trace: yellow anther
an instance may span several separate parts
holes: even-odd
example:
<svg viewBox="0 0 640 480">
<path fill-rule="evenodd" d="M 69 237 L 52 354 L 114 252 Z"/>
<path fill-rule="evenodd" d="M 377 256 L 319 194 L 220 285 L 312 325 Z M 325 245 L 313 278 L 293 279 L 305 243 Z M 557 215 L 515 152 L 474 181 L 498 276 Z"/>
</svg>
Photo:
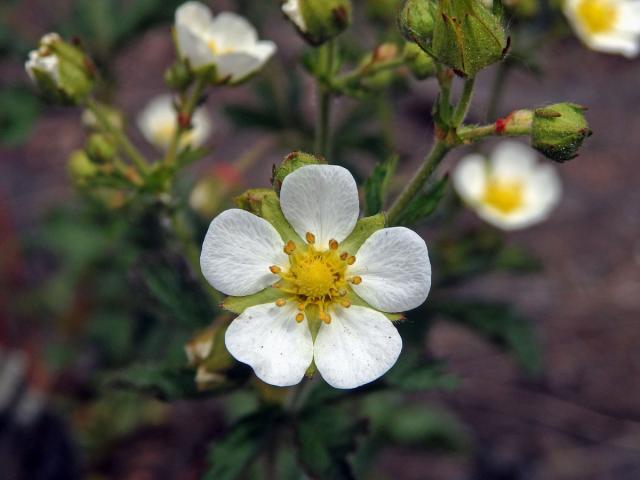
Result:
<svg viewBox="0 0 640 480">
<path fill-rule="evenodd" d="M 363 279 L 359 276 L 355 276 L 351 278 L 351 283 L 355 284 L 353 285 L 357 285 L 361 284 L 362 280 Z"/>
<path fill-rule="evenodd" d="M 312 232 L 307 232 L 306 235 L 306 240 L 308 244 L 314 244 L 316 239 L 314 234 L 310 233 Z"/>
<path fill-rule="evenodd" d="M 347 300 L 348 299 L 344 299 L 341 301 L 341 305 L 345 308 L 349 308 L 352 304 L 351 301 Z"/>
<path fill-rule="evenodd" d="M 334 239 L 331 239 L 329 243 L 329 247 L 333 250 L 337 250 L 339 246 L 339 242 Z"/>
<path fill-rule="evenodd" d="M 348 256 L 347 263 L 349 265 L 353 265 L 355 263 L 356 259 L 356 257 L 354 256 L 350 256 L 349 258 Z"/>
<path fill-rule="evenodd" d="M 304 311 L 306 307 L 307 306 L 303 303 L 300 303 L 297 308 L 299 309 L 297 310 Z"/>
<path fill-rule="evenodd" d="M 286 304 L 286 300 L 282 298 L 280 298 L 275 302 L 278 307 L 282 307 Z"/>
<path fill-rule="evenodd" d="M 284 252 L 288 255 L 290 255 L 296 250 L 296 246 L 294 242 L 291 240 L 289 240 L 286 244 L 284 248 Z"/>
<path fill-rule="evenodd" d="M 331 322 L 331 317 L 328 313 L 324 312 L 320 312 L 319 318 L 326 324 L 330 324 Z"/>
<path fill-rule="evenodd" d="M 298 323 L 302 322 L 304 319 L 304 314 L 302 313 L 298 313 L 295 318 Z"/>
<path fill-rule="evenodd" d="M 281 268 L 277 266 L 274 265 L 269 267 L 270 270 L 273 274 L 277 274 L 281 272 Z"/>
<path fill-rule="evenodd" d="M 340 255 L 340 259 L 344 261 L 345 259 L 346 261 L 349 256 L 349 253 L 348 252 L 344 252 Z"/>
</svg>

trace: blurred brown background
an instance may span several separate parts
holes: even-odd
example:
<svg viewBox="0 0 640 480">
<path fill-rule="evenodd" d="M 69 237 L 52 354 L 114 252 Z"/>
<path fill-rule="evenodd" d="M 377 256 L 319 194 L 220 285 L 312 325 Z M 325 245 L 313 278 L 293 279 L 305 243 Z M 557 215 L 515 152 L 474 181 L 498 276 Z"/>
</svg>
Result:
<svg viewBox="0 0 640 480">
<path fill-rule="evenodd" d="M 568 100 L 589 106 L 588 118 L 595 133 L 577 159 L 559 167 L 565 188 L 563 202 L 547 223 L 510 236 L 534 250 L 546 266 L 541 274 L 516 278 L 499 273 L 477 280 L 462 293 L 514 301 L 535 323 L 544 349 L 545 379 L 534 384 L 523 380 L 510 360 L 464 330 L 439 323 L 430 339 L 430 349 L 452 362 L 452 369 L 464 378 L 462 388 L 449 394 L 425 396 L 424 401 L 442 404 L 466 420 L 473 435 L 475 456 L 472 460 L 393 449 L 380 458 L 381 469 L 398 480 L 449 479 L 634 480 L 640 478 L 640 252 L 640 61 L 592 53 L 571 38 L 543 46 L 544 76 L 539 79 L 518 71 L 508 81 L 500 114 L 522 107 Z M 51 206 L 67 200 L 73 193 L 64 168 L 69 151 L 82 145 L 83 134 L 76 111 L 51 108 L 42 113 L 25 145 L 0 148 L 0 245 L 5 273 L 30 263 L 23 257 L 16 236 L 36 227 Z M 116 103 L 132 116 L 163 88 L 162 73 L 174 58 L 167 24 L 145 31 L 118 52 L 113 72 L 119 83 Z M 409 95 L 393 108 L 399 151 L 417 162 L 428 147 L 429 131 L 428 113 L 437 90 L 434 82 L 412 83 Z M 252 101 L 250 88 L 217 91 L 207 102 L 216 122 L 215 153 L 202 164 L 202 169 L 238 155 L 266 134 L 256 131 L 236 132 L 220 112 L 227 102 Z M 9 21 L 32 46 L 64 14 L 70 2 L 22 0 Z M 280 60 L 291 66 L 304 46 L 279 16 L 274 5 L 272 17 L 262 21 L 261 35 L 278 43 Z M 33 333 L 0 312 L 0 341 L 23 347 Z M 259 187 L 267 181 L 271 167 L 287 149 L 275 147 L 252 172 L 246 184 Z M 21 62 L 7 57 L 0 64 L 0 89 L 25 77 Z M 471 120 L 482 121 L 493 73 L 483 72 Z M 173 447 L 156 445 L 160 453 L 146 460 L 151 472 L 161 472 L 176 454 Z M 125 469 L 118 478 L 170 478 L 142 475 L 131 459 L 136 477 Z M 308 83 L 305 109 L 313 111 L 312 85 Z M 12 290 L 0 292 L 0 306 L 12 300 Z M 236 8 L 232 1 L 215 2 L 214 9 Z M 337 111 L 349 101 L 340 100 Z M 479 222 L 469 213 L 469 222 Z M 423 232 L 428 243 L 431 232 Z"/>
</svg>

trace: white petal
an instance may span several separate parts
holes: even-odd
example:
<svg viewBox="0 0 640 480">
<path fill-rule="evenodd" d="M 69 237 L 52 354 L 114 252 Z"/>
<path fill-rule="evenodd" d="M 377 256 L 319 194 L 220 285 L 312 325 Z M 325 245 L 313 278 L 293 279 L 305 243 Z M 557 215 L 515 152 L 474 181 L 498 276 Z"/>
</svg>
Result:
<svg viewBox="0 0 640 480">
<path fill-rule="evenodd" d="M 173 99 L 171 95 L 162 95 L 151 100 L 148 104 L 139 114 L 136 120 L 138 127 L 148 142 L 162 149 L 166 149 L 170 142 L 176 127 L 176 112 L 173 103 Z"/>
<path fill-rule="evenodd" d="M 216 43 L 216 48 L 222 51 L 227 50 L 233 51 L 249 49 L 256 44 L 258 37 L 256 30 L 244 17 L 231 12 L 222 12 L 214 18 L 209 27 L 209 32 L 210 38 Z"/>
<path fill-rule="evenodd" d="M 375 380 L 388 371 L 395 363 L 402 349 L 402 340 L 393 323 L 381 313 L 369 308 L 354 305 L 349 308 L 336 307 L 332 313 L 332 320 L 330 324 L 321 324 L 314 346 L 315 363 L 324 380 L 333 387 L 344 389 L 355 388 Z"/>
<path fill-rule="evenodd" d="M 223 212 L 212 221 L 204 240 L 201 256 L 201 266 L 204 276 L 214 288 L 227 295 L 242 296 L 253 294 L 276 282 L 280 278 L 269 271 L 271 265 L 288 266 L 288 258 L 283 250 L 284 244 L 276 230 L 265 220 L 243 210 L 232 209 Z"/>
<path fill-rule="evenodd" d="M 302 14 L 300 6 L 300 0 L 286 0 L 282 5 L 282 10 L 285 15 L 302 31 L 306 31 L 306 23 Z"/>
<path fill-rule="evenodd" d="M 519 142 L 511 141 L 503 141 L 492 151 L 490 162 L 492 175 L 501 180 L 517 180 L 524 176 L 529 176 L 537 163 L 537 155 L 533 149 Z"/>
<path fill-rule="evenodd" d="M 423 239 L 412 230 L 402 227 L 379 229 L 367 239 L 356 254 L 356 262 L 348 271 L 348 275 L 359 275 L 362 279 L 362 283 L 351 286 L 357 294 L 375 308 L 387 312 L 400 312 L 410 310 L 419 306 L 426 300 L 431 286 L 431 268 L 427 247 Z"/>
<path fill-rule="evenodd" d="M 192 66 L 196 68 L 213 63 L 213 53 L 207 43 L 207 33 L 209 30 L 213 19 L 210 9 L 199 2 L 190 1 L 184 4 L 176 10 L 175 25 L 178 46 L 182 57 L 189 59 Z"/>
<path fill-rule="evenodd" d="M 357 187 L 354 179 L 350 172 L 343 167 L 330 165 L 310 165 L 298 169 L 286 177 L 282 185 L 280 197 L 282 209 L 285 217 L 303 239 L 308 231 L 315 235 L 317 244 L 321 249 L 326 249 L 330 240 L 334 239 L 339 242 L 345 239 L 352 231 L 357 221 L 359 213 L 359 201 Z"/>
<path fill-rule="evenodd" d="M 453 173 L 453 185 L 458 194 L 466 203 L 474 203 L 480 199 L 484 194 L 486 186 L 487 176 L 487 167 L 485 159 L 482 155 L 477 154 L 473 154 L 462 158 Z"/>
<path fill-rule="evenodd" d="M 234 83 L 239 81 L 259 70 L 263 63 L 259 58 L 251 54 L 242 52 L 238 52 L 217 56 L 215 60 L 218 78 L 222 80 L 227 79 Z"/>
<path fill-rule="evenodd" d="M 213 125 L 210 117 L 204 108 L 199 108 L 194 113 L 192 121 L 192 129 L 189 135 L 190 135 L 188 143 L 192 148 L 198 148 L 204 144 L 210 136 L 213 129 Z"/>
<path fill-rule="evenodd" d="M 294 303 L 279 307 L 273 303 L 249 307 L 229 325 L 225 335 L 225 343 L 228 350 L 236 359 L 251 366 L 259 378 L 265 382 L 277 386 L 290 386 L 300 382 L 313 359 L 313 341 L 306 320 L 299 323 L 294 319 L 297 311 Z"/>
<path fill-rule="evenodd" d="M 41 55 L 39 51 L 34 50 L 29 53 L 29 57 L 25 65 L 26 70 L 30 78 L 33 82 L 37 81 L 35 76 L 33 70 L 39 70 L 48 74 L 57 84 L 60 80 L 59 60 L 56 55 Z"/>
</svg>

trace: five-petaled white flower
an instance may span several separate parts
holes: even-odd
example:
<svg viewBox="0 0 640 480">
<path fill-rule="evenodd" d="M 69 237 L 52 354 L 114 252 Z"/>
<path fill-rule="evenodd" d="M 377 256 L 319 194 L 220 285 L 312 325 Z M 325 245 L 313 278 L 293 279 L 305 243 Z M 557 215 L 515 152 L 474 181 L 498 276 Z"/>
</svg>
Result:
<svg viewBox="0 0 640 480">
<path fill-rule="evenodd" d="M 518 142 L 504 141 L 494 150 L 489 161 L 480 154 L 472 154 L 462 159 L 453 174 L 454 187 L 462 199 L 475 210 L 478 215 L 486 221 L 505 230 L 512 230 L 525 228 L 546 219 L 559 200 L 561 193 L 561 184 L 556 170 L 549 164 L 539 164 L 534 150 Z"/>
<path fill-rule="evenodd" d="M 188 59 L 192 67 L 197 68 L 210 65 L 216 65 L 217 76 L 221 80 L 227 80 L 234 84 L 241 81 L 260 69 L 276 51 L 276 45 L 270 41 L 259 41 L 255 28 L 244 18 L 236 14 L 228 12 L 221 13 L 214 18 L 209 8 L 201 3 L 194 1 L 189 1 L 178 8 L 175 17 L 175 29 L 179 52 L 182 57 Z"/>
<path fill-rule="evenodd" d="M 59 84 L 60 80 L 60 62 L 58 56 L 52 53 L 49 48 L 50 43 L 60 40 L 60 36 L 56 33 L 50 33 L 43 36 L 40 42 L 40 47 L 36 50 L 30 51 L 28 59 L 25 64 L 26 71 L 32 81 L 37 84 L 36 71 L 40 72 L 48 76 L 55 84 Z"/>
<path fill-rule="evenodd" d="M 176 112 L 171 95 L 162 95 L 153 99 L 140 113 L 137 118 L 138 127 L 148 141 L 159 149 L 166 150 L 169 146 L 178 125 Z M 212 124 L 209 116 L 203 108 L 198 108 L 191 119 L 191 128 L 182 136 L 180 147 L 184 149 L 188 146 L 196 148 L 202 145 L 212 132 Z"/>
<path fill-rule="evenodd" d="M 364 241 L 356 252 L 344 251 L 359 216 L 359 198 L 355 180 L 347 170 L 339 166 L 312 165 L 299 168 L 284 179 L 280 195 L 281 208 L 295 238 L 283 238 L 269 222 L 244 210 L 234 209 L 223 212 L 212 221 L 204 242 L 201 258 L 202 271 L 213 287 L 227 295 L 246 296 L 274 287 L 274 301 L 246 308 L 229 326 L 225 339 L 228 350 L 239 361 L 249 364 L 262 381 L 279 386 L 290 386 L 300 382 L 313 360 L 323 378 L 335 388 L 354 388 L 377 379 L 395 364 L 402 347 L 402 340 L 391 320 L 383 312 L 399 312 L 416 308 L 426 300 L 431 284 L 431 268 L 426 244 L 418 234 L 404 227 L 378 229 Z"/>
<path fill-rule="evenodd" d="M 565 0 L 563 10 L 577 35 L 589 48 L 602 52 L 620 54 L 630 57 L 636 57 L 640 51 L 640 0 Z"/>
</svg>

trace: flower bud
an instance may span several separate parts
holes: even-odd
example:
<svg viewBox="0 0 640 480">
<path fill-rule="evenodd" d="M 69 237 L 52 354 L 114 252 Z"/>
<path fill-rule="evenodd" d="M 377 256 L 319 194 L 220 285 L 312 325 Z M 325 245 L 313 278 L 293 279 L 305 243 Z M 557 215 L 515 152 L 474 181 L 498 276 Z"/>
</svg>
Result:
<svg viewBox="0 0 640 480">
<path fill-rule="evenodd" d="M 42 37 L 39 48 L 30 52 L 25 68 L 32 81 L 36 84 L 43 94 L 52 100 L 65 103 L 79 103 L 87 96 L 93 87 L 94 79 L 94 65 L 80 48 L 63 41 L 57 33 L 51 33 Z"/>
<path fill-rule="evenodd" d="M 549 158 L 558 162 L 564 162 L 575 157 L 585 138 L 592 134 L 584 114 L 586 108 L 572 103 L 561 103 L 536 109 L 533 118 L 531 142 L 532 146 Z"/>
<path fill-rule="evenodd" d="M 271 181 L 274 189 L 279 193 L 281 187 L 285 177 L 299 168 L 307 165 L 320 164 L 326 164 L 325 160 L 304 152 L 296 151 L 288 155 L 278 167 L 274 165 L 272 175 Z"/>
<path fill-rule="evenodd" d="M 415 43 L 406 43 L 403 54 L 407 65 L 415 77 L 420 80 L 432 77 L 436 74 L 436 65 L 432 57 L 425 52 Z"/>
<path fill-rule="evenodd" d="M 285 0 L 282 5 L 282 11 L 307 41 L 313 45 L 320 45 L 336 36 L 346 29 L 351 23 L 351 16 L 352 8 L 350 0 Z"/>
<path fill-rule="evenodd" d="M 429 51 L 431 47 L 433 34 L 435 25 L 435 18 L 438 8 L 436 0 L 407 0 L 400 12 L 398 21 L 400 30 L 405 39 L 409 41 L 418 44 L 424 51 Z"/>
<path fill-rule="evenodd" d="M 180 91 L 184 91 L 193 82 L 193 75 L 191 70 L 186 63 L 182 61 L 178 61 L 165 72 L 164 77 L 165 82 L 168 87 Z"/>
<path fill-rule="evenodd" d="M 465 77 L 474 77 L 479 71 L 503 58 L 508 48 L 508 40 L 500 17 L 480 3 L 480 0 L 440 0 L 435 21 L 432 46 L 430 52 L 438 62 L 449 66 L 459 75 Z"/>
<path fill-rule="evenodd" d="M 97 164 L 101 164 L 108 163 L 114 159 L 117 153 L 117 149 L 114 143 L 105 134 L 93 133 L 89 137 L 86 143 L 85 151 L 91 160 Z"/>
<path fill-rule="evenodd" d="M 91 160 L 84 151 L 79 150 L 74 152 L 73 152 L 69 158 L 67 168 L 69 174 L 76 185 L 85 187 L 89 180 L 95 176 L 98 172 L 97 167 L 93 164 Z"/>
</svg>

